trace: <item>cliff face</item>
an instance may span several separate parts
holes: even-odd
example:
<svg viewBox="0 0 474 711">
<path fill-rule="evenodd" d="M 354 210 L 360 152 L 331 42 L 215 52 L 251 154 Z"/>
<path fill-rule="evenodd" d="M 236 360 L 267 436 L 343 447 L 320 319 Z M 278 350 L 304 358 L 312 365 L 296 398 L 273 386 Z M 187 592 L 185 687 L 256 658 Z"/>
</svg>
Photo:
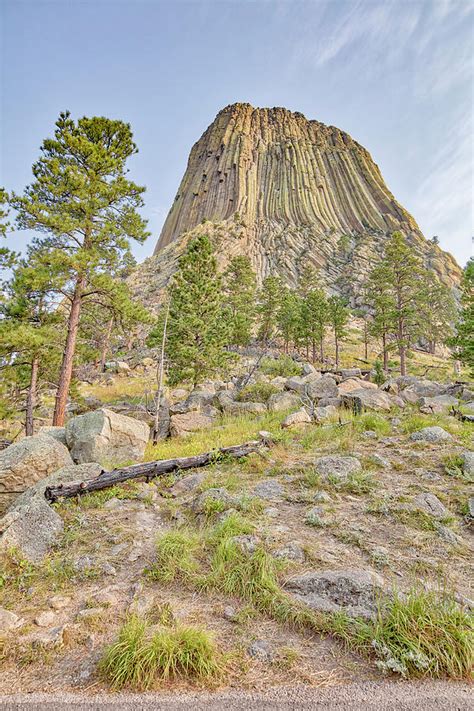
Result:
<svg viewBox="0 0 474 711">
<path fill-rule="evenodd" d="M 355 300 L 359 285 L 382 250 L 386 237 L 397 229 L 406 234 L 425 262 L 433 268 L 444 283 L 453 286 L 459 281 L 460 269 L 452 257 L 424 239 L 414 219 L 395 199 L 385 184 L 380 171 L 367 150 L 342 131 L 281 108 L 256 109 L 248 104 L 234 104 L 223 109 L 192 149 L 185 174 L 165 223 L 153 257 L 144 269 L 155 276 L 155 285 L 161 289 L 188 239 L 205 230 L 214 240 L 219 258 L 223 264 L 234 254 L 248 254 L 260 280 L 270 273 L 279 273 L 292 287 L 297 284 L 302 267 L 308 264 L 318 268 L 322 284 L 330 291 L 344 292 Z"/>
</svg>

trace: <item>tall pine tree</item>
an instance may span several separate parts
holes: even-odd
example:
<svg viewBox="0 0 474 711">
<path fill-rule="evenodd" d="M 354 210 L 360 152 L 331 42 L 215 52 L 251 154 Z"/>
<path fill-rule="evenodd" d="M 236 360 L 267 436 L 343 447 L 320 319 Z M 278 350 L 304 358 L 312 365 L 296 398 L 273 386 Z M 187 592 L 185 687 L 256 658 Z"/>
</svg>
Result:
<svg viewBox="0 0 474 711">
<path fill-rule="evenodd" d="M 456 332 L 451 344 L 454 348 L 454 356 L 462 362 L 469 369 L 471 377 L 474 377 L 474 258 L 471 258 L 466 266 L 464 270 L 462 282 L 461 310 L 458 321 L 456 325 Z"/>
<path fill-rule="evenodd" d="M 191 381 L 194 386 L 206 378 L 213 375 L 225 366 L 231 356 L 226 349 L 229 333 L 228 325 L 223 315 L 223 303 L 222 280 L 217 270 L 217 263 L 210 240 L 205 234 L 194 239 L 189 243 L 186 251 L 179 261 L 179 266 L 169 290 L 169 311 L 167 327 L 166 354 L 169 364 L 169 381 L 174 384 L 186 380 Z M 163 323 L 159 322 L 156 328 L 152 330 L 149 339 L 150 345 L 161 346 L 163 331 Z"/>
<path fill-rule="evenodd" d="M 35 239 L 33 246 L 39 264 L 51 274 L 51 291 L 57 290 L 68 305 L 68 319 L 54 412 L 53 423 L 61 426 L 64 422 L 68 395 L 71 382 L 80 319 L 84 300 L 100 294 L 102 298 L 114 301 L 117 283 L 113 277 L 130 254 L 130 240 L 141 242 L 146 238 L 145 222 L 136 210 L 143 205 L 142 196 L 144 189 L 126 178 L 128 159 L 137 152 L 130 125 L 103 117 L 82 118 L 74 122 L 67 111 L 57 119 L 54 137 L 43 141 L 40 158 L 33 166 L 34 181 L 25 190 L 23 196 L 13 196 L 11 203 L 17 209 L 19 227 L 45 233 L 44 237 Z"/>
<path fill-rule="evenodd" d="M 328 300 L 328 321 L 333 331 L 335 346 L 335 352 L 336 368 L 339 364 L 340 346 L 340 341 L 345 337 L 346 333 L 345 328 L 349 318 L 349 311 L 346 300 L 342 297 L 338 296 L 331 296 Z"/>
<path fill-rule="evenodd" d="M 225 316 L 229 326 L 229 344 L 237 346 L 245 346 L 250 342 L 256 314 L 256 277 L 248 257 L 244 256 L 235 256 L 229 263 L 223 277 L 224 304 Z"/>
</svg>

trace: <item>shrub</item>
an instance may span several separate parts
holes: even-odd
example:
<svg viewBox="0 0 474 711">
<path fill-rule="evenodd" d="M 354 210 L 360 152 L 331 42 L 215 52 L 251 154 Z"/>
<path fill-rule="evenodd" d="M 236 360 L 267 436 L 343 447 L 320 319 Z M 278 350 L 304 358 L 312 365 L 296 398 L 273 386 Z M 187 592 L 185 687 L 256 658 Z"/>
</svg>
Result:
<svg viewBox="0 0 474 711">
<path fill-rule="evenodd" d="M 263 373 L 273 377 L 289 377 L 302 374 L 302 366 L 294 361 L 293 359 L 288 356 L 283 356 L 277 359 L 269 357 L 262 358 L 259 368 Z"/>
<path fill-rule="evenodd" d="M 374 364 L 375 370 L 374 381 L 377 385 L 381 385 L 385 382 L 386 378 L 385 372 L 384 371 L 382 362 L 378 359 L 377 359 Z"/>
<path fill-rule="evenodd" d="M 103 676 L 117 689 L 129 686 L 146 690 L 159 680 L 165 681 L 171 678 L 183 678 L 204 681 L 217 677 L 222 669 L 221 657 L 217 650 L 213 637 L 205 630 L 188 626 L 164 627 L 153 631 L 145 620 L 136 615 L 131 615 L 120 630 L 117 641 L 107 648 L 100 663 L 99 668 Z"/>
<path fill-rule="evenodd" d="M 246 387 L 240 391 L 237 399 L 242 402 L 256 402 L 267 403 L 271 396 L 279 392 L 279 389 L 270 383 L 260 382 Z"/>
</svg>

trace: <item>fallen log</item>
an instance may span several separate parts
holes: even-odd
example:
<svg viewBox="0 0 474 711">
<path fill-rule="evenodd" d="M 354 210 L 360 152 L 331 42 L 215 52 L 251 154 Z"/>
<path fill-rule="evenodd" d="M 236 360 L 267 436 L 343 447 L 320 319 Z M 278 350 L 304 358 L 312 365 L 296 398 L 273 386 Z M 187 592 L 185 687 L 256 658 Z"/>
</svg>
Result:
<svg viewBox="0 0 474 711">
<path fill-rule="evenodd" d="M 129 480 L 144 477 L 148 481 L 156 477 L 165 475 L 176 471 L 205 466 L 227 457 L 236 458 L 242 458 L 253 452 L 257 451 L 262 445 L 262 441 L 252 441 L 242 444 L 221 448 L 193 456 L 142 463 L 110 471 L 104 471 L 93 479 L 80 482 L 73 482 L 45 488 L 44 497 L 52 503 L 61 498 L 69 498 L 110 487 Z"/>
</svg>

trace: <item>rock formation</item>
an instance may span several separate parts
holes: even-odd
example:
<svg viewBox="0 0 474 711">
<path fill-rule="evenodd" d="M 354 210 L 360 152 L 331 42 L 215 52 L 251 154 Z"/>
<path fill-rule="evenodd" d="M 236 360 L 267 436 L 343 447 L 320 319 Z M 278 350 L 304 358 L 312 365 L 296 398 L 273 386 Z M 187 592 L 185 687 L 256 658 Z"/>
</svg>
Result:
<svg viewBox="0 0 474 711">
<path fill-rule="evenodd" d="M 460 270 L 454 259 L 436 245 L 425 240 L 414 219 L 394 198 L 368 151 L 344 132 L 283 108 L 261 109 L 237 102 L 223 109 L 191 150 L 187 168 L 163 228 L 153 257 L 142 266 L 139 279 L 147 284 L 151 296 L 164 285 L 189 238 L 205 230 L 214 240 L 218 255 L 223 265 L 232 255 L 249 254 L 260 281 L 270 273 L 280 274 L 289 285 L 296 286 L 303 266 L 310 265 L 318 269 L 322 284 L 330 291 L 342 292 L 354 297 L 369 268 L 382 252 L 384 241 L 393 231 L 400 230 L 409 238 L 426 264 L 433 268 L 442 282 L 453 287 L 459 280 Z"/>
</svg>

